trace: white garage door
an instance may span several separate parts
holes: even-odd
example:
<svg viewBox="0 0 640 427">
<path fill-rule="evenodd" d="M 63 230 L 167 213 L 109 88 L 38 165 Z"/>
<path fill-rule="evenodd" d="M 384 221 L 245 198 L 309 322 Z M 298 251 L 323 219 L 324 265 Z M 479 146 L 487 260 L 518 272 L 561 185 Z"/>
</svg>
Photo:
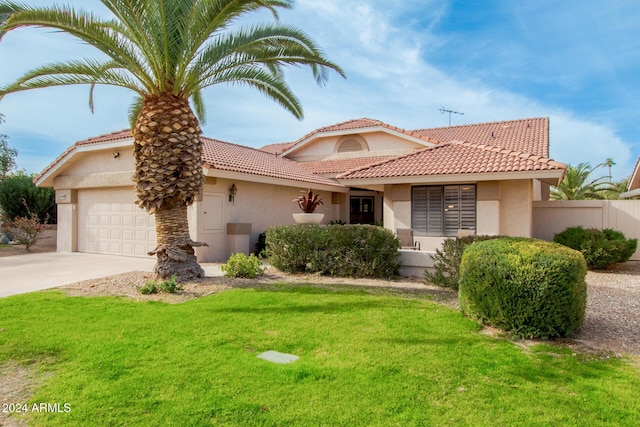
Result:
<svg viewBox="0 0 640 427">
<path fill-rule="evenodd" d="M 155 225 L 155 219 L 153 215 L 149 215 L 134 203 L 135 197 L 133 190 L 129 189 L 117 189 L 113 190 L 82 190 L 78 192 L 78 251 L 82 252 L 137 256 L 147 256 L 147 252 L 155 248 L 156 244 Z"/>
</svg>

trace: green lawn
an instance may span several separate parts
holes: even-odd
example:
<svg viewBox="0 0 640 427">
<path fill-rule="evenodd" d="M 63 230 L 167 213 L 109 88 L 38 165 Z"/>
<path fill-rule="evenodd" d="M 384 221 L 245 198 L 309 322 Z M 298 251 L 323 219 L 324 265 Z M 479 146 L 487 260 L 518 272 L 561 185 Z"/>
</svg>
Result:
<svg viewBox="0 0 640 427">
<path fill-rule="evenodd" d="M 69 403 L 70 413 L 29 413 L 29 425 L 56 426 L 162 426 L 232 425 L 237 426 L 415 426 L 448 425 L 491 426 L 600 426 L 640 425 L 640 370 L 623 360 L 590 357 L 549 345 L 538 346 L 528 352 L 510 342 L 480 334 L 478 325 L 450 309 L 423 299 L 369 294 L 362 290 L 329 290 L 312 287 L 278 285 L 266 290 L 251 289 L 233 290 L 177 305 L 105 297 L 95 298 L 69 297 L 54 291 L 0 298 L 0 366 L 6 359 L 36 366 L 49 374 L 28 403 Z M 255 357 L 267 349 L 299 355 L 299 361 L 286 365 L 274 364 Z"/>
</svg>

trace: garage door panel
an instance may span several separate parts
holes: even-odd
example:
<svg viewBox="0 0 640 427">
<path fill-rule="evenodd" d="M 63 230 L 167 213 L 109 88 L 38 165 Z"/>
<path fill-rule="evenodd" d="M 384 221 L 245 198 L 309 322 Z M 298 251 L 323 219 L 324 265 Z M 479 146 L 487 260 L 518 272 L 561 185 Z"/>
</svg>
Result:
<svg viewBox="0 0 640 427">
<path fill-rule="evenodd" d="M 147 252 L 156 246 L 155 223 L 155 218 L 136 206 L 134 202 L 135 198 L 133 191 L 128 189 L 120 189 L 116 190 L 82 190 L 78 192 L 78 251 L 85 252 L 139 256 L 147 256 Z"/>
</svg>

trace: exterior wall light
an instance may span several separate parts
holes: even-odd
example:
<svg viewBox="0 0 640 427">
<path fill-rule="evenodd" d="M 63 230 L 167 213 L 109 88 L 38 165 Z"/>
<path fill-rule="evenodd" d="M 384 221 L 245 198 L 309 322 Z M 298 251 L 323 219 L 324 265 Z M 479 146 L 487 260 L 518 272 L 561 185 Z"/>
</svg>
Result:
<svg viewBox="0 0 640 427">
<path fill-rule="evenodd" d="M 234 182 L 231 187 L 229 189 L 229 202 L 233 202 L 234 205 L 235 203 L 235 197 L 238 191 L 236 186 Z"/>
</svg>

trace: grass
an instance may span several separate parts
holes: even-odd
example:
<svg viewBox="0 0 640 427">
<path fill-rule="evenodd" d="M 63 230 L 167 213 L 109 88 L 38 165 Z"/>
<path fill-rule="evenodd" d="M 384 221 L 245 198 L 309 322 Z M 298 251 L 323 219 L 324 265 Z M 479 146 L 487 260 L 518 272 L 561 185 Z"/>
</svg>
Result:
<svg viewBox="0 0 640 427">
<path fill-rule="evenodd" d="M 634 426 L 640 424 L 640 372 L 622 359 L 589 357 L 561 347 L 541 344 L 526 352 L 509 341 L 479 334 L 479 326 L 455 311 L 422 299 L 368 294 L 359 290 L 334 290 L 312 287 L 279 285 L 266 290 L 253 289 L 233 290 L 177 305 L 152 302 L 143 303 L 109 297 L 92 298 L 70 297 L 52 291 L 0 298 L 0 367 L 7 359 L 36 366 L 50 373 L 28 402 L 69 403 L 69 413 L 28 413 L 29 425 L 59 426 L 111 425 L 142 426 L 178 425 L 183 426 L 350 426 L 493 425 Z M 268 349 L 297 355 L 301 358 L 293 364 L 277 365 L 255 357 Z"/>
</svg>

